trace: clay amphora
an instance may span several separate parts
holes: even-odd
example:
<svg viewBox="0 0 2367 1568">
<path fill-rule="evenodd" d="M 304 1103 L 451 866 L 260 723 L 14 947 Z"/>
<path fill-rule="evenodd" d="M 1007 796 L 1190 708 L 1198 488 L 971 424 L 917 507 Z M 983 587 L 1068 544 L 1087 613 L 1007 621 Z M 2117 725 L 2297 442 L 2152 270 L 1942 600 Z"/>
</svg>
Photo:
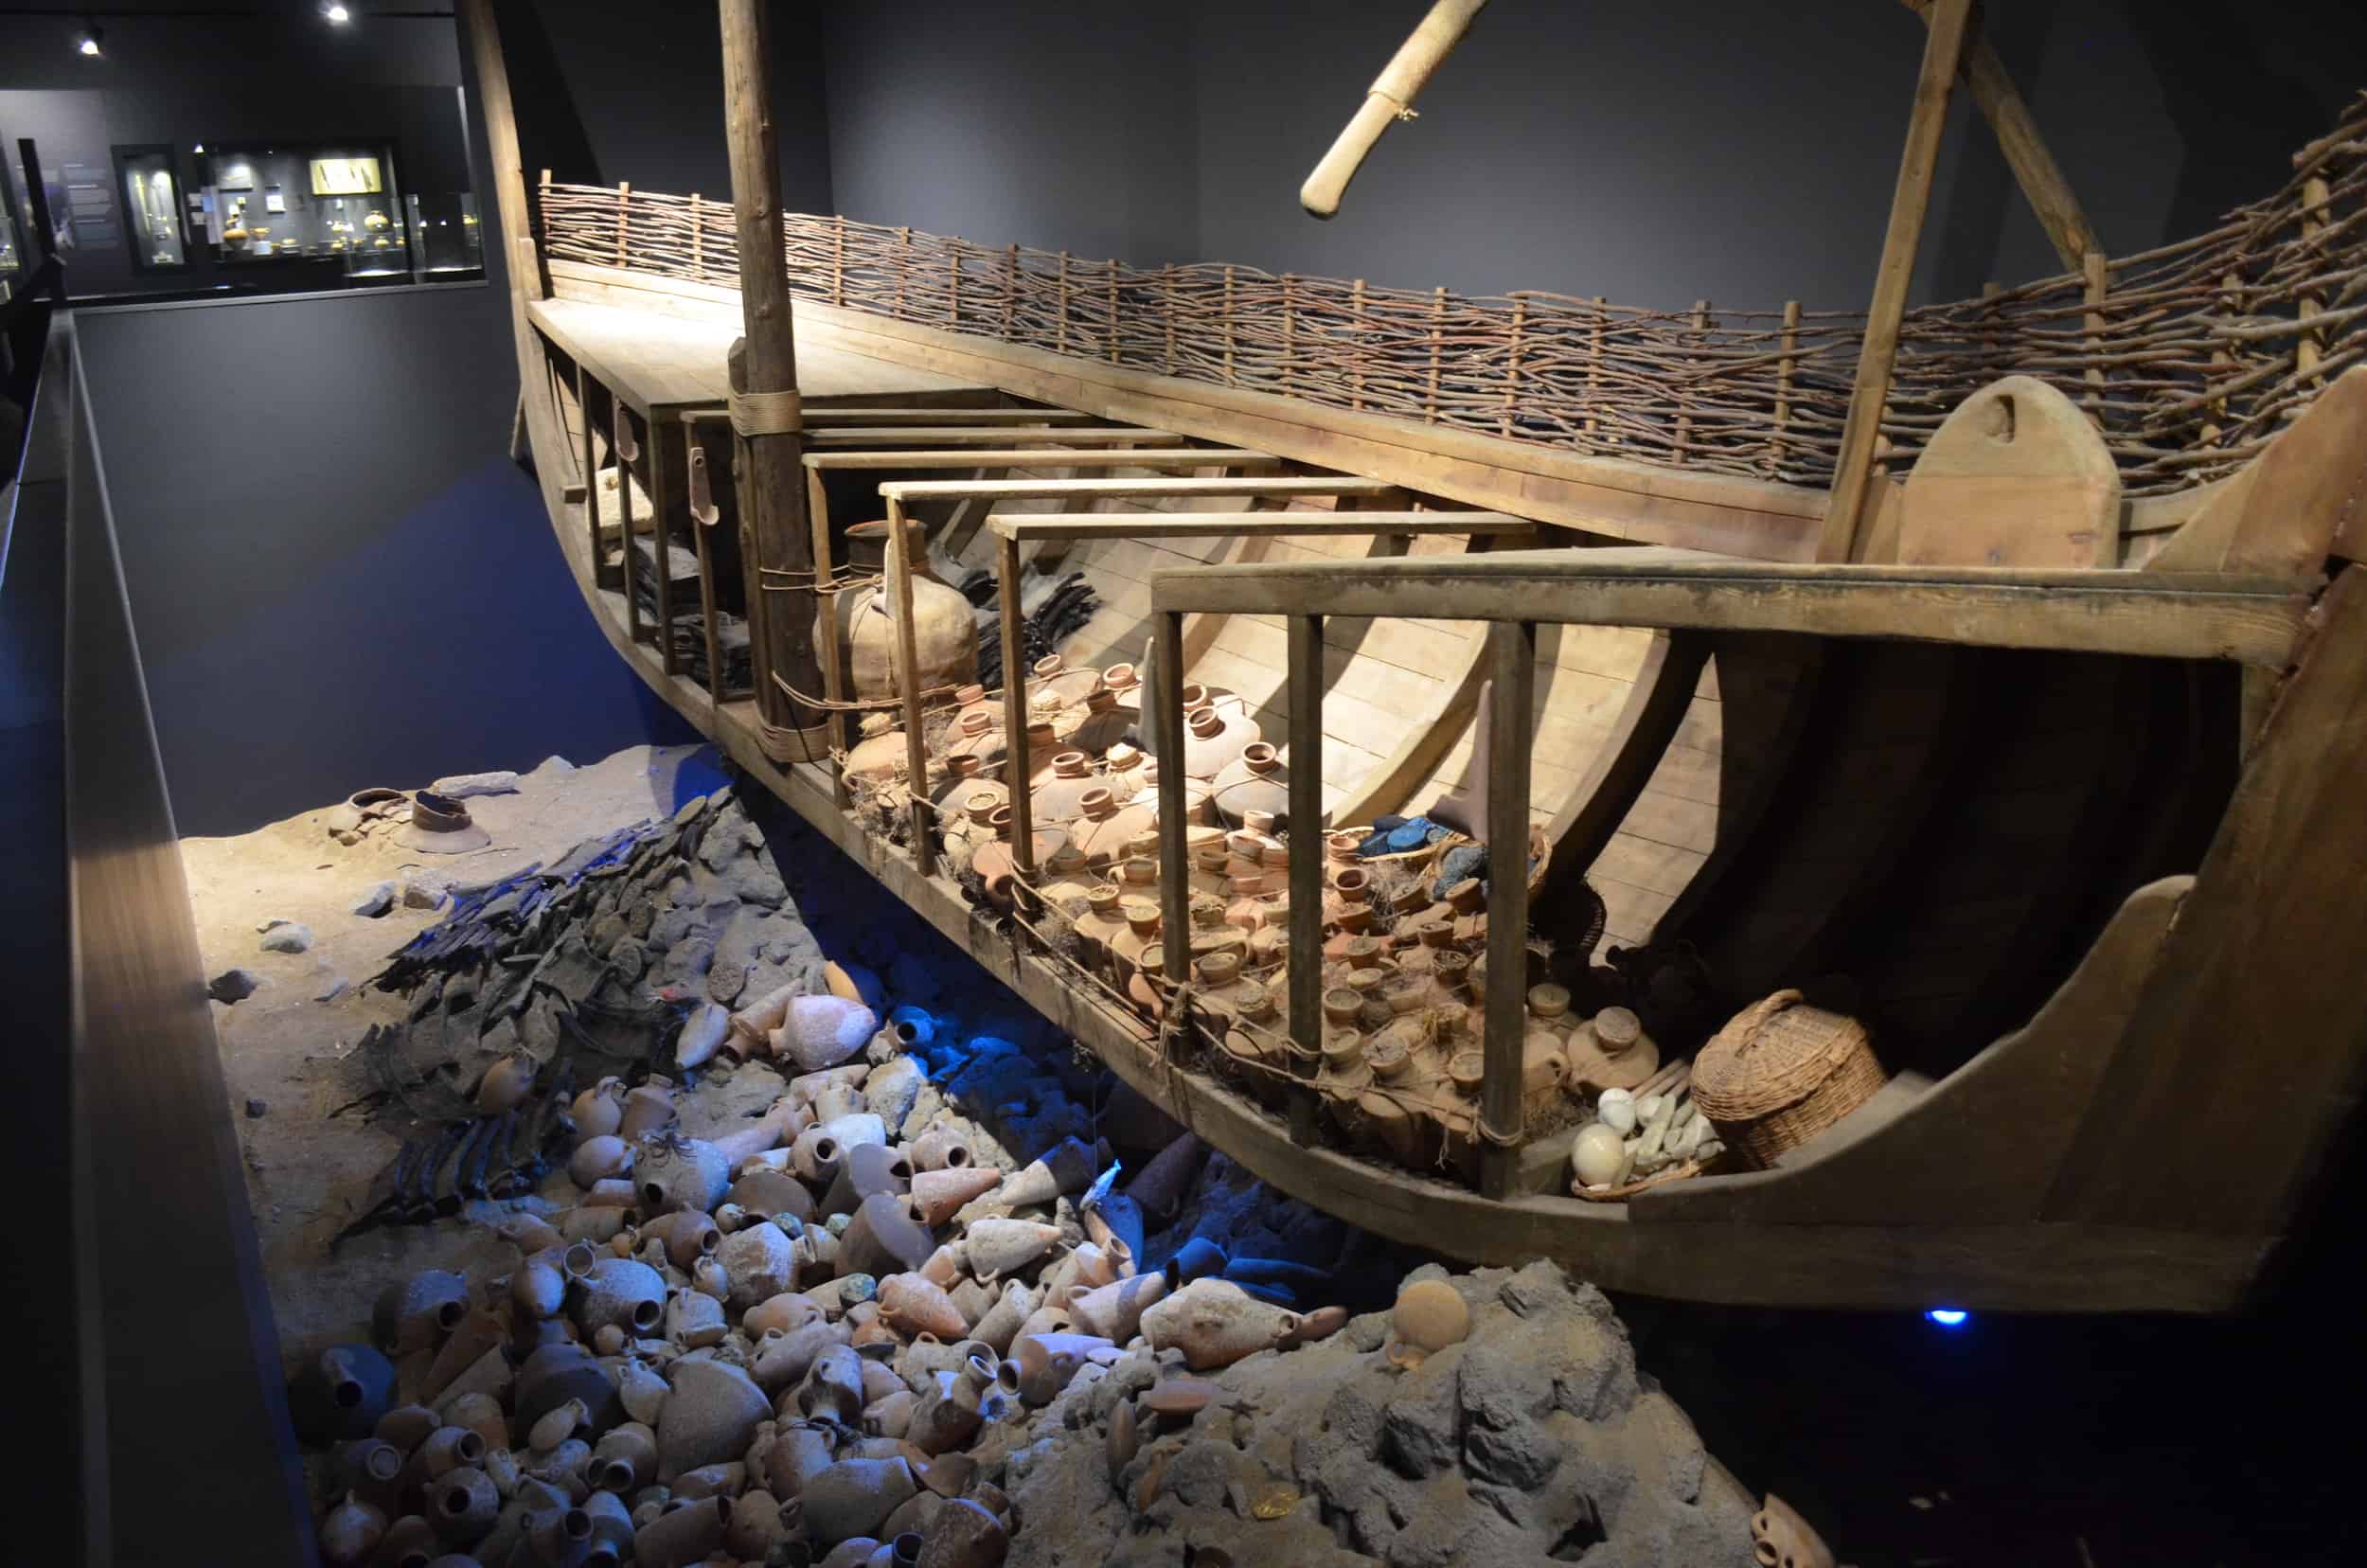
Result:
<svg viewBox="0 0 2367 1568">
<path fill-rule="evenodd" d="M 820 1542 L 833 1543 L 870 1534 L 918 1489 L 909 1462 L 899 1458 L 852 1458 L 836 1461 L 807 1479 L 800 1494 L 803 1519 L 810 1539 Z"/>
<path fill-rule="evenodd" d="M 923 1222 L 933 1227 L 946 1223 L 965 1204 L 993 1190 L 1002 1181 L 999 1169 L 966 1165 L 919 1172 L 912 1180 L 911 1196 L 921 1211 Z"/>
<path fill-rule="evenodd" d="M 1202 1277 L 1143 1311 L 1140 1327 L 1155 1351 L 1179 1347 L 1193 1370 L 1217 1369 L 1274 1345 L 1298 1329 L 1300 1315 L 1258 1300 L 1229 1281 Z"/>
<path fill-rule="evenodd" d="M 633 1539 L 633 1560 L 641 1568 L 684 1568 L 706 1559 L 721 1544 L 725 1528 L 731 1520 L 733 1505 L 729 1498 L 710 1497 L 676 1504 L 638 1528 Z"/>
<path fill-rule="evenodd" d="M 934 576 L 926 548 L 925 531 L 917 521 L 907 519 L 905 539 L 912 578 L 916 672 L 921 690 L 962 686 L 976 681 L 977 649 L 974 616 L 967 598 Z M 841 590 L 826 611 L 816 613 L 815 638 L 835 636 L 850 695 L 863 700 L 897 696 L 893 646 L 896 636 L 889 585 L 883 582 Z M 885 576 L 889 523 L 881 520 L 854 525 L 847 530 L 848 574 L 859 579 Z"/>
<path fill-rule="evenodd" d="M 1258 739 L 1244 746 L 1237 758 L 1219 771 L 1211 781 L 1210 804 L 1227 825 L 1241 826 L 1250 811 L 1260 811 L 1276 820 L 1287 820 L 1289 810 L 1288 777 L 1273 746 Z"/>
<path fill-rule="evenodd" d="M 1090 667 L 1069 667 L 1060 655 L 1054 653 L 1038 660 L 1031 668 L 1027 684 L 1031 707 L 1044 707 L 1056 710 L 1080 704 L 1102 685 L 1101 672 Z"/>
<path fill-rule="evenodd" d="M 954 763 L 967 761 L 974 772 L 986 772 L 1000 767 L 1006 758 L 1007 749 L 1003 732 L 991 712 L 972 707 L 958 715 L 945 743 L 945 757 L 950 770 Z"/>
<path fill-rule="evenodd" d="M 373 1347 L 360 1345 L 342 1345 L 329 1347 L 309 1363 L 288 1385 L 290 1414 L 300 1434 L 316 1444 L 366 1437 L 395 1403 L 396 1374 L 393 1364 Z"/>
<path fill-rule="evenodd" d="M 1248 746 L 1263 739 L 1258 724 L 1237 705 L 1221 710 L 1213 706 L 1204 706 L 1190 714 L 1184 737 L 1184 768 L 1190 777 L 1212 782 L 1229 765 L 1239 758 Z"/>
<path fill-rule="evenodd" d="M 1067 1304 L 1073 1321 L 1084 1332 L 1097 1334 L 1120 1344 L 1133 1337 L 1144 1310 L 1166 1293 L 1166 1277 L 1163 1272 L 1151 1272 L 1092 1290 L 1073 1290 Z"/>
<path fill-rule="evenodd" d="M 1014 1342 L 1010 1357 L 998 1368 L 998 1384 L 1033 1408 L 1048 1403 L 1097 1352 L 1115 1348 L 1106 1337 L 1084 1333 L 1053 1331 L 1023 1334 Z"/>
<path fill-rule="evenodd" d="M 1089 769 L 1089 759 L 1082 751 L 1071 749 L 1056 752 L 1051 760 L 1051 775 L 1035 784 L 1030 792 L 1034 824 L 1040 827 L 1062 827 L 1080 814 L 1085 794 L 1102 787 Z"/>
<path fill-rule="evenodd" d="M 1069 826 L 1070 839 L 1093 868 L 1105 869 L 1128 855 L 1134 841 L 1146 833 L 1155 832 L 1157 817 L 1153 805 L 1143 801 L 1121 807 L 1112 792 L 1103 785 L 1085 791 L 1079 798 L 1077 818 Z"/>
<path fill-rule="evenodd" d="M 860 739 L 847 753 L 841 768 L 845 776 L 882 784 L 904 775 L 909 767 L 909 753 L 903 733 L 884 712 L 866 715 L 860 727 Z"/>
</svg>

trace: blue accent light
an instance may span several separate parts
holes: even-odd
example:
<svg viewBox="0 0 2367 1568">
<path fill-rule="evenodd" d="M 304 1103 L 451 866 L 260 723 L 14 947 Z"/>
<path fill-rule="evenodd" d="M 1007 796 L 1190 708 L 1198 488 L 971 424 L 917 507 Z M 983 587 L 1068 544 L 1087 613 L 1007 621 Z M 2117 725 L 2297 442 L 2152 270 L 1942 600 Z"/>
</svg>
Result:
<svg viewBox="0 0 2367 1568">
<path fill-rule="evenodd" d="M 1928 1321 L 1943 1328 L 1955 1329 L 1965 1326 L 1969 1320 L 1970 1313 L 1963 1310 L 1949 1308 L 1935 1308 L 1927 1310 L 1925 1314 Z"/>
</svg>

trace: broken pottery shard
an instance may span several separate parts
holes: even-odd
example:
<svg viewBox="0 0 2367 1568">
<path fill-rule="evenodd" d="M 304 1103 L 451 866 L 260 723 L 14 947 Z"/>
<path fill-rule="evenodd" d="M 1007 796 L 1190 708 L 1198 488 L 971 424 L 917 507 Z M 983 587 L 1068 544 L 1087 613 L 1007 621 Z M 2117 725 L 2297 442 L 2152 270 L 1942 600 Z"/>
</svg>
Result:
<svg viewBox="0 0 2367 1568">
<path fill-rule="evenodd" d="M 519 776 L 515 772 L 496 771 L 442 777 L 428 787 L 431 793 L 454 798 L 517 793 L 519 785 Z"/>
<path fill-rule="evenodd" d="M 300 953 L 311 947 L 312 935 L 308 927 L 300 923 L 282 920 L 275 922 L 264 934 L 258 945 L 262 951 L 286 953 Z"/>
</svg>

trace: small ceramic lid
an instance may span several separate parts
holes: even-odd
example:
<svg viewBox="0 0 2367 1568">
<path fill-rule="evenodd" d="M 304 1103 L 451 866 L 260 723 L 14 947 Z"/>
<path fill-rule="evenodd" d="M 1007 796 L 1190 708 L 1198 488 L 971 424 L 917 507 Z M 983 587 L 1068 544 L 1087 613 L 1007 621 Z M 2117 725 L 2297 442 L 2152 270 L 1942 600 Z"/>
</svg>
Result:
<svg viewBox="0 0 2367 1568">
<path fill-rule="evenodd" d="M 1144 759 L 1139 749 L 1124 741 L 1120 741 L 1110 746 L 1104 756 L 1112 771 L 1122 772 L 1131 769 Z"/>
<path fill-rule="evenodd" d="M 1593 1026 L 1596 1043 L 1607 1054 L 1617 1054 L 1633 1046 L 1641 1037 L 1641 1025 L 1637 1015 L 1626 1007 L 1612 1007 L 1601 1010 L 1594 1016 Z"/>
</svg>

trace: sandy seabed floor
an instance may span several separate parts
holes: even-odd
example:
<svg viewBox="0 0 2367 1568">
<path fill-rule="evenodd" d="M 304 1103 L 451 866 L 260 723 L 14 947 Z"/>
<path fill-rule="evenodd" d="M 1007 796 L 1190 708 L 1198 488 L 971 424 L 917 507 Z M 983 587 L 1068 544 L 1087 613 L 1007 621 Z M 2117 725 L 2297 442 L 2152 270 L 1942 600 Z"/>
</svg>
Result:
<svg viewBox="0 0 2367 1568">
<path fill-rule="evenodd" d="M 552 863 L 578 841 L 673 812 L 680 801 L 723 782 L 699 748 L 643 746 L 578 769 L 556 757 L 520 777 L 518 793 L 470 797 L 466 806 L 493 841 L 484 849 L 450 857 L 402 847 L 399 829 L 383 825 L 351 847 L 336 842 L 323 826 L 334 802 L 237 837 L 184 839 L 183 859 L 207 976 L 242 966 L 266 982 L 241 1003 L 210 1005 L 283 1354 L 293 1367 L 302 1347 L 365 1335 L 371 1304 L 385 1282 L 429 1267 L 468 1272 L 473 1263 L 506 1262 L 510 1250 L 481 1227 L 446 1224 L 375 1229 L 347 1239 L 332 1256 L 328 1243 L 355 1215 L 371 1181 L 400 1147 L 395 1129 L 371 1124 L 354 1101 L 359 1078 L 347 1059 L 371 1025 L 400 1021 L 405 1002 L 366 984 L 395 951 L 443 914 L 402 904 L 373 919 L 350 911 L 376 883 L 431 871 L 463 883 L 492 881 L 535 863 Z M 308 925 L 313 942 L 297 955 L 261 951 L 259 926 L 276 918 Z"/>
</svg>

